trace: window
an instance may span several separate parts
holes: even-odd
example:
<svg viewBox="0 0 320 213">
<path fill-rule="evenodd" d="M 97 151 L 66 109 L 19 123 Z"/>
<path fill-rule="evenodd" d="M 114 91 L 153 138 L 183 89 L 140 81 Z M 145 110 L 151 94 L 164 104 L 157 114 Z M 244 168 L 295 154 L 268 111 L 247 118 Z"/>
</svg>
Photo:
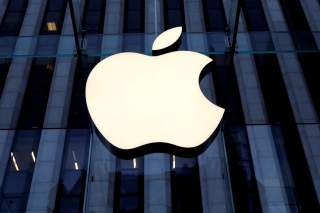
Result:
<svg viewBox="0 0 320 213">
<path fill-rule="evenodd" d="M 144 178 L 143 174 L 144 168 L 143 158 L 134 158 L 136 159 L 127 160 L 117 159 L 117 163 L 116 167 L 117 167 L 115 180 L 114 203 L 114 213 L 139 213 L 144 211 Z"/>
<path fill-rule="evenodd" d="M 214 62 L 210 64 L 207 68 L 212 70 L 212 74 L 216 93 L 217 105 L 225 107 L 226 111 L 224 117 L 224 122 L 223 129 L 227 154 L 229 171 L 231 181 L 231 185 L 233 193 L 233 198 L 236 212 L 261 212 L 261 208 L 259 198 L 257 184 L 253 167 L 251 153 L 244 119 L 242 106 L 235 72 L 233 67 L 229 68 L 224 65 L 225 61 L 224 57 L 214 56 Z"/>
<path fill-rule="evenodd" d="M 265 18 L 263 8 L 261 3 L 260 0 L 244 0 L 242 9 L 245 17 L 248 30 L 249 31 L 268 31 L 267 23 Z"/>
<path fill-rule="evenodd" d="M 82 24 L 83 29 L 86 30 L 86 33 L 95 34 L 99 33 L 103 33 L 104 20 L 105 14 L 105 7 L 106 0 L 89 0 L 85 1 L 85 10 L 83 19 Z"/>
<path fill-rule="evenodd" d="M 33 174 L 34 167 L 37 156 L 37 152 L 39 143 L 40 135 L 40 131 L 36 130 L 31 130 L 25 131 L 17 131 L 14 140 L 12 149 L 10 153 L 8 166 L 3 183 L 2 189 L 0 197 L 0 212 L 25 212 Z"/>
<path fill-rule="evenodd" d="M 226 20 L 222 0 L 203 0 L 204 15 L 206 22 L 206 30 L 209 31 L 225 31 L 226 27 Z"/>
<path fill-rule="evenodd" d="M 78 62 L 75 72 L 71 101 L 69 113 L 68 127 L 71 128 L 89 128 L 89 119 L 85 98 L 85 86 L 87 78 L 89 74 L 92 69 L 100 60 L 99 58 L 90 58 L 82 57 L 83 61 L 84 62 L 80 65 Z"/>
<path fill-rule="evenodd" d="M 9 0 L 7 9 L 4 15 L 2 22 L 0 26 L 0 35 L 11 36 L 16 36 L 19 34 L 21 26 L 22 26 L 23 20 L 26 10 L 28 4 L 28 0 Z"/>
<path fill-rule="evenodd" d="M 287 174 L 289 175 L 284 183 L 286 187 L 286 191 L 292 196 L 288 196 L 290 204 L 304 211 L 308 212 L 316 209 L 317 203 L 316 193 L 312 182 L 312 178 L 309 169 L 303 146 L 299 136 L 293 113 L 283 80 L 278 62 L 275 55 L 271 54 L 260 54 L 254 56 L 263 94 L 268 115 L 270 121 L 273 125 L 272 128 L 276 144 L 279 157 L 287 161 L 289 166 L 285 168 L 285 163 L 280 163 L 283 174 Z"/>
<path fill-rule="evenodd" d="M 185 31 L 185 26 L 184 7 L 183 0 L 165 0 L 163 1 L 164 11 L 164 25 L 165 29 L 169 29 L 174 27 L 181 26 L 183 27 L 183 31 Z"/>
<path fill-rule="evenodd" d="M 310 30 L 308 22 L 305 16 L 299 0 L 279 0 L 280 5 L 281 4 L 283 12 L 287 20 L 291 20 L 286 23 L 289 25 L 289 26 L 291 30 L 296 31 L 308 31 Z"/>
<path fill-rule="evenodd" d="M 171 186 L 172 208 L 172 212 L 202 212 L 202 208 L 201 189 L 200 183 L 199 170 L 197 158 L 181 158 L 176 156 L 172 156 L 171 163 Z"/>
<path fill-rule="evenodd" d="M 128 0 L 124 1 L 125 5 L 124 10 L 125 10 L 124 17 L 124 33 L 143 33 L 144 31 L 144 0 Z"/>
<path fill-rule="evenodd" d="M 46 7 L 45 16 L 44 16 L 41 30 L 40 34 L 59 34 L 61 33 L 64 17 L 66 11 L 67 5 L 67 0 L 48 0 Z"/>
<path fill-rule="evenodd" d="M 85 189 L 87 169 L 90 134 L 89 130 L 81 130 L 68 130 L 66 138 L 64 153 L 57 195 L 56 199 L 55 212 L 64 213 L 81 213 L 83 205 Z"/>
<path fill-rule="evenodd" d="M 296 0 L 279 0 L 280 3 L 289 28 L 296 49 L 304 51 L 309 50 L 313 51 L 318 49 L 314 38 L 307 20 L 305 16 L 300 2 Z M 311 53 L 297 53 L 300 63 L 303 69 L 303 71 L 309 91 L 319 117 L 320 117 L 320 99 L 319 95 L 320 87 L 318 80 L 320 78 L 320 74 L 317 68 L 320 67 L 320 53 L 309 52 Z"/>
<path fill-rule="evenodd" d="M 33 60 L 26 88 L 22 105 L 18 122 L 18 128 L 23 128 L 27 129 L 32 128 L 41 128 L 43 124 L 46 110 L 49 93 L 52 77 L 54 70 L 54 66 L 55 60 L 52 58 L 37 58 Z"/>
<path fill-rule="evenodd" d="M 277 132 L 275 139 L 278 153 L 280 159 L 288 158 L 289 167 L 285 168 L 285 163 L 280 164 L 283 174 L 291 174 L 293 181 L 287 181 L 284 183 L 286 186 L 286 192 L 291 195 L 289 198 L 290 203 L 303 211 L 312 211 L 312 209 L 316 209 L 317 203 L 316 193 L 315 193 L 310 172 L 308 169 L 308 164 L 304 153 L 304 149 L 299 136 L 289 99 L 286 90 L 277 58 L 276 54 L 255 54 L 254 58 L 257 69 L 259 79 L 269 120 L 273 124 L 281 124 L 275 128 L 272 128 L 274 133 Z M 244 5 L 244 13 L 246 20 L 250 22 L 250 16 L 254 17 L 259 13 L 259 18 L 261 21 L 260 28 L 269 31 L 266 19 L 264 15 L 262 6 L 260 1 L 256 1 L 257 6 L 254 12 L 252 9 L 252 5 L 248 4 L 251 0 Z M 275 50 L 271 39 L 270 40 L 272 50 Z M 282 138 L 282 144 L 276 143 Z M 251 35 L 251 42 L 255 41 Z M 248 30 L 257 30 L 255 27 Z M 287 171 L 290 167 L 291 171 Z M 291 182 L 294 182 L 293 186 Z"/>
<path fill-rule="evenodd" d="M 125 34 L 123 36 L 123 51 L 130 52 L 144 52 L 144 46 L 145 42 L 143 33 L 144 31 L 144 10 L 145 12 L 144 4 L 144 0 L 128 0 L 123 2 L 125 3 L 124 10 L 124 28 L 123 30 Z"/>
<path fill-rule="evenodd" d="M 5 83 L 8 72 L 9 71 L 10 61 L 9 59 L 0 59 L 0 99 L 1 97 L 1 96 Z"/>
</svg>

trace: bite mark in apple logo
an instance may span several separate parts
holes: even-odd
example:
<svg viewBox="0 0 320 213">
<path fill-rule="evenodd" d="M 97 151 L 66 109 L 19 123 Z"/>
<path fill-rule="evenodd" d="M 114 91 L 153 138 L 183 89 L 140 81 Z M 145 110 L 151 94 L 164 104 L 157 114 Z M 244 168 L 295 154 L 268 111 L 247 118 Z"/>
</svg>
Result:
<svg viewBox="0 0 320 213">
<path fill-rule="evenodd" d="M 151 152 L 166 152 L 183 156 L 188 156 L 198 152 L 207 143 L 213 138 L 224 114 L 224 109 L 210 102 L 202 93 L 199 83 L 199 77 L 202 70 L 212 59 L 200 53 L 189 51 L 172 51 L 177 49 L 181 41 L 182 27 L 177 27 L 165 31 L 156 38 L 152 46 L 153 56 L 130 52 L 126 52 L 113 55 L 104 59 L 93 68 L 87 80 L 85 92 L 87 107 L 96 131 L 105 145 L 121 157 L 128 158 Z"/>
</svg>

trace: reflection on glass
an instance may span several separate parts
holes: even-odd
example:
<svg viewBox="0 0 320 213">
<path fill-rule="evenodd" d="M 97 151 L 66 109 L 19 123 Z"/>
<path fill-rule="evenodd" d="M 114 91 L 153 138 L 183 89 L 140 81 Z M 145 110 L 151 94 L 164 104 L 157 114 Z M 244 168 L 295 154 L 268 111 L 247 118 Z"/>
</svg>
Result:
<svg viewBox="0 0 320 213">
<path fill-rule="evenodd" d="M 293 207 L 301 209 L 307 212 L 312 210 L 317 206 L 316 195 L 312 181 L 311 175 L 308 169 L 308 165 L 301 140 L 300 139 L 293 113 L 281 73 L 281 71 L 275 55 L 254 55 L 256 64 L 267 111 L 270 123 L 280 125 L 274 125 L 272 129 L 277 149 L 279 159 L 283 160 L 279 163 L 283 173 L 289 175 L 283 179 L 286 191 L 289 195 L 290 203 Z"/>
<path fill-rule="evenodd" d="M 311 30 L 300 1 L 294 0 L 279 0 L 284 16 L 287 21 L 288 28 L 290 29 L 289 34 L 290 32 L 295 48 L 298 50 L 319 50 L 316 41 L 317 37 L 314 37 L 314 35 L 318 35 L 317 33 L 311 32 Z M 315 52 L 305 53 L 298 53 L 297 55 L 301 65 L 311 97 L 314 103 L 315 108 L 317 109 L 318 117 L 320 116 L 320 98 L 319 93 L 320 89 L 320 85 L 318 80 L 320 79 L 320 73 L 317 68 L 320 67 L 320 56 L 319 51 Z"/>
<path fill-rule="evenodd" d="M 48 31 L 57 31 L 57 26 L 55 22 L 47 22 L 47 27 Z"/>
<path fill-rule="evenodd" d="M 84 197 L 85 185 L 87 170 L 88 151 L 90 138 L 90 133 L 88 129 L 71 129 L 67 131 L 64 151 L 64 155 L 62 165 L 56 200 L 55 211 L 61 213 L 78 213 L 82 212 L 83 203 Z"/>
<path fill-rule="evenodd" d="M 226 151 L 228 160 L 228 164 L 231 182 L 232 193 L 236 211 L 250 213 L 261 212 L 260 202 L 255 174 L 253 169 L 252 158 L 248 139 L 244 122 L 245 124 L 239 91 L 235 71 L 233 67 L 229 68 L 224 65 L 224 57 L 214 57 L 214 62 L 208 68 L 212 70 L 212 73 L 216 95 L 218 105 L 225 107 L 226 111 L 224 119 L 224 126 L 223 131 L 224 131 Z"/>
<path fill-rule="evenodd" d="M 175 169 L 176 167 L 176 157 L 174 154 L 172 157 L 172 169 Z"/>
<path fill-rule="evenodd" d="M 20 171 L 19 167 L 16 161 L 16 159 L 13 153 L 14 152 L 11 152 L 12 162 L 16 170 L 16 171 Z"/>
<path fill-rule="evenodd" d="M 286 192 L 291 195 L 288 199 L 295 197 L 290 201 L 292 206 L 307 212 L 314 210 L 318 204 L 312 181 L 311 175 L 308 169 L 308 165 L 302 144 L 300 140 L 293 113 L 281 72 L 279 63 L 275 54 L 254 54 L 254 58 L 261 87 L 264 98 L 265 104 L 270 123 L 280 123 L 280 128 L 283 132 L 283 148 L 285 148 L 285 152 L 281 152 L 289 159 L 289 167 L 293 175 L 294 194 L 291 187 L 286 187 Z M 255 9 L 249 2 L 249 0 L 245 0 L 244 11 L 247 22 L 250 18 L 260 20 L 259 28 L 264 31 L 270 31 L 266 20 L 261 2 L 257 0 Z M 265 39 L 269 41 L 269 46 L 273 51 L 274 47 L 270 34 L 264 33 L 265 37 L 260 36 L 258 35 L 250 34 L 251 42 L 253 46 L 258 43 L 257 38 L 261 40 Z M 290 3 L 286 4 L 287 8 L 285 10 L 290 12 L 290 6 L 298 6 L 294 2 L 298 3 L 294 0 L 290 1 Z M 252 26 L 247 28 L 250 31 L 254 31 L 258 30 L 257 26 Z M 276 141 L 282 138 L 280 133 L 278 137 L 274 137 Z M 285 171 L 283 166 L 285 163 L 283 162 L 282 166 L 283 172 L 288 174 L 288 171 Z M 288 182 L 284 182 L 285 186 L 292 185 Z M 276 149 L 281 151 L 281 146 Z M 295 13 L 299 11 L 295 9 Z M 306 19 L 304 24 L 307 24 Z M 294 14 L 298 16 L 300 14 Z"/>
<path fill-rule="evenodd" d="M 35 163 L 30 154 L 32 152 L 36 153 L 38 148 L 40 136 L 40 131 L 36 130 L 31 130 L 27 131 L 17 131 L 15 135 L 13 143 L 13 147 L 10 153 L 10 157 L 9 162 L 1 190 L 0 199 L 0 212 L 25 212 L 30 188 L 33 174 L 34 167 Z"/>
<path fill-rule="evenodd" d="M 36 160 L 36 158 L 33 150 L 31 153 L 31 154 L 34 164 Z"/>
</svg>

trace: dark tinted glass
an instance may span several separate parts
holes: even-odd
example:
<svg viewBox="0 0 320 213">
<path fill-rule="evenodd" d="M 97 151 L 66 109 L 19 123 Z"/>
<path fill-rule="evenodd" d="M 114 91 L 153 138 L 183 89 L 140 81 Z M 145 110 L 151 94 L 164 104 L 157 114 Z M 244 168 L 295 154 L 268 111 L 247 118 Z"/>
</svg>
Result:
<svg viewBox="0 0 320 213">
<path fill-rule="evenodd" d="M 82 64 L 78 63 L 76 68 L 75 73 L 72 92 L 71 102 L 70 106 L 69 115 L 68 127 L 71 128 L 88 128 L 89 126 L 89 118 L 87 109 L 86 105 L 85 94 L 85 86 L 87 78 L 90 72 L 93 68 L 100 60 L 99 58 L 90 58 L 82 57 Z"/>
<path fill-rule="evenodd" d="M 37 153 L 40 135 L 40 131 L 32 130 L 26 131 L 18 131 L 15 136 L 12 149 L 10 153 L 8 165 L 4 180 L 1 191 L 0 202 L 0 212 L 25 212 L 32 179 L 35 162 L 37 157 Z"/>
<path fill-rule="evenodd" d="M 213 62 L 206 68 L 211 69 L 216 95 L 217 102 L 219 106 L 223 106 L 226 110 L 224 117 L 224 121 L 223 130 L 225 139 L 226 153 L 227 151 L 228 164 L 233 194 L 234 205 L 236 212 L 241 212 L 252 213 L 261 212 L 261 208 L 256 180 L 252 162 L 252 158 L 244 119 L 242 107 L 237 80 L 233 66 L 229 67 L 225 67 L 224 57 L 215 56 Z"/>
<path fill-rule="evenodd" d="M 25 129 L 34 128 L 41 128 L 43 124 L 49 93 L 52 77 L 54 71 L 55 59 L 51 58 L 38 58 L 33 60 L 26 88 L 22 105 L 18 122 L 18 128 L 27 128 Z"/>
<path fill-rule="evenodd" d="M 92 0 L 88 1 L 85 1 L 85 8 L 82 26 L 86 33 L 102 33 L 103 31 L 105 8 L 105 6 L 106 0 Z"/>
<path fill-rule="evenodd" d="M 254 57 L 263 94 L 268 116 L 270 122 L 280 124 L 278 127 L 282 136 L 283 151 L 281 155 L 285 154 L 289 163 L 289 167 L 293 176 L 294 187 L 294 191 L 290 190 L 286 193 L 290 193 L 293 196 L 296 203 L 292 203 L 293 205 L 297 205 L 302 212 L 307 211 L 305 212 L 311 211 L 316 208 L 316 196 L 312 182 L 311 174 L 308 169 L 308 165 L 302 144 L 300 140 L 298 132 L 293 114 L 282 76 L 279 64 L 276 55 L 272 54 L 256 54 Z M 260 28 L 269 31 L 265 16 L 264 15 L 262 6 L 257 7 L 254 13 L 249 9 L 246 9 L 252 7 L 245 3 L 244 8 L 244 13 L 246 20 L 251 16 L 255 16 L 258 11 L 261 20 L 265 20 L 261 23 Z M 269 46 L 273 51 L 274 47 L 270 38 L 270 44 Z M 255 40 L 251 33 L 251 40 L 254 45 Z M 255 0 L 260 6 L 261 4 L 260 0 Z M 250 30 L 256 30 L 256 28 L 247 28 Z M 283 172 L 286 172 L 283 166 L 284 164 L 282 166 Z M 285 183 L 286 184 L 291 185 L 290 181 Z M 281 150 L 280 145 L 277 150 L 277 151 Z M 296 163 L 297 159 L 300 163 Z"/>
<path fill-rule="evenodd" d="M 130 1 L 125 1 L 124 16 L 124 32 L 127 33 L 140 33 L 144 32 L 144 1 L 142 0 L 128 0 Z"/>
<path fill-rule="evenodd" d="M 268 29 L 266 20 L 264 16 L 263 8 L 261 3 L 260 0 L 243 0 L 243 5 L 242 9 L 246 20 L 246 24 L 249 31 L 267 31 Z"/>
<path fill-rule="evenodd" d="M 28 0 L 9 0 L 7 9 L 5 13 L 2 21 L 0 25 L 0 35 L 3 35 L 14 36 L 19 34 L 28 3 Z"/>
<path fill-rule="evenodd" d="M 171 167 L 172 168 L 171 173 L 171 188 L 172 208 L 172 212 L 176 212 L 180 213 L 187 212 L 202 212 L 201 188 L 200 183 L 199 168 L 197 158 L 183 158 L 172 156 Z"/>
<path fill-rule="evenodd" d="M 225 15 L 224 11 L 223 4 L 222 0 L 203 0 L 204 15 L 206 23 L 206 30 L 209 31 L 224 31 L 226 27 L 226 22 Z"/>
<path fill-rule="evenodd" d="M 182 26 L 184 31 L 185 31 L 185 26 L 184 7 L 183 0 L 165 0 L 163 1 L 164 11 L 164 25 L 165 29 L 168 29 L 179 26 Z"/>
<path fill-rule="evenodd" d="M 308 22 L 305 16 L 299 0 L 281 0 L 279 1 L 282 6 L 285 6 L 285 8 L 283 8 L 283 12 L 284 12 L 287 19 L 291 21 L 287 22 L 287 23 L 291 28 L 291 30 L 296 31 L 309 31 L 309 27 Z"/>
<path fill-rule="evenodd" d="M 279 156 L 284 157 L 285 155 L 289 163 L 289 168 L 284 168 L 285 164 L 280 164 L 284 174 L 291 172 L 290 176 L 293 177 L 294 186 L 292 187 L 291 181 L 285 182 L 285 184 L 290 188 L 290 193 L 294 198 L 291 202 L 304 212 L 308 212 L 317 209 L 317 200 L 307 162 L 302 143 L 300 139 L 289 100 L 282 77 L 280 68 L 275 55 L 254 55 L 255 59 L 267 110 L 270 122 L 278 124 L 276 129 L 273 129 L 275 135 L 275 142 L 281 140 L 282 144 L 282 152 L 278 152 L 281 150 L 281 144 L 277 143 L 278 149 L 277 149 Z M 290 169 L 291 167 L 291 171 L 285 171 Z"/>
<path fill-rule="evenodd" d="M 139 213 L 144 211 L 144 178 L 143 174 L 144 168 L 143 158 L 137 158 L 130 160 L 125 160 L 117 159 L 117 167 L 115 179 L 114 198 L 114 213 Z"/>
<path fill-rule="evenodd" d="M 85 185 L 87 169 L 88 153 L 90 137 L 90 133 L 89 130 L 83 129 L 75 129 L 67 131 L 62 167 L 58 188 L 57 196 L 56 201 L 55 212 L 64 213 L 78 213 L 82 212 L 83 202 L 85 189 Z"/>
<path fill-rule="evenodd" d="M 65 9 L 66 5 L 66 3 L 68 0 L 67 1 L 63 0 L 48 0 L 47 3 L 47 10 L 50 11 L 62 11 L 60 10 Z"/>
<path fill-rule="evenodd" d="M 48 0 L 46 7 L 46 9 L 42 24 L 42 26 L 40 34 L 60 34 L 62 29 L 63 22 L 67 6 L 67 0 Z"/>
<path fill-rule="evenodd" d="M 1 97 L 1 96 L 5 83 L 8 72 L 9 71 L 10 61 L 9 59 L 0 59 L 0 99 Z"/>
<path fill-rule="evenodd" d="M 291 34 L 296 49 L 301 50 L 314 50 L 318 49 L 316 43 L 305 15 L 301 5 L 300 1 L 296 0 L 279 0 L 280 3 Z M 307 85 L 309 89 L 311 96 L 318 113 L 318 117 L 320 117 L 320 98 L 319 93 L 320 89 L 320 85 L 318 81 L 320 77 L 320 73 L 317 68 L 320 67 L 320 53 L 297 53 L 301 66 L 302 66 Z"/>
</svg>

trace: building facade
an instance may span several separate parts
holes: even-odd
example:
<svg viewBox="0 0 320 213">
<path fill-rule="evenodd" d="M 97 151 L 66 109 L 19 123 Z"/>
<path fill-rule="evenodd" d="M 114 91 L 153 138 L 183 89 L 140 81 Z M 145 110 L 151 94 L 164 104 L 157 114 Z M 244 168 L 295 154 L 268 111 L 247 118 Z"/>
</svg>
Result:
<svg viewBox="0 0 320 213">
<path fill-rule="evenodd" d="M 57 212 L 76 213 L 81 212 L 100 213 L 105 212 L 142 213 L 200 212 L 209 213 L 313 213 L 320 212 L 320 50 L 320 0 L 242 0 L 235 56 L 230 63 L 227 59 L 232 41 L 236 0 L 72 0 L 75 17 L 73 24 L 67 0 L 0 0 L 0 212 L 15 212 L 42 213 Z M 225 108 L 226 112 L 221 130 L 209 147 L 197 157 L 187 158 L 166 153 L 152 153 L 132 159 L 121 159 L 107 149 L 92 130 L 85 103 L 84 90 L 87 76 L 96 63 L 112 54 L 127 51 L 138 52 L 150 55 L 152 42 L 158 34 L 175 26 L 182 26 L 184 32 L 180 49 L 200 52 L 213 58 L 213 62 L 205 68 L 208 72 L 200 81 L 202 91 L 209 100 Z M 73 25 L 78 29 L 81 56 L 77 53 Z"/>
</svg>

